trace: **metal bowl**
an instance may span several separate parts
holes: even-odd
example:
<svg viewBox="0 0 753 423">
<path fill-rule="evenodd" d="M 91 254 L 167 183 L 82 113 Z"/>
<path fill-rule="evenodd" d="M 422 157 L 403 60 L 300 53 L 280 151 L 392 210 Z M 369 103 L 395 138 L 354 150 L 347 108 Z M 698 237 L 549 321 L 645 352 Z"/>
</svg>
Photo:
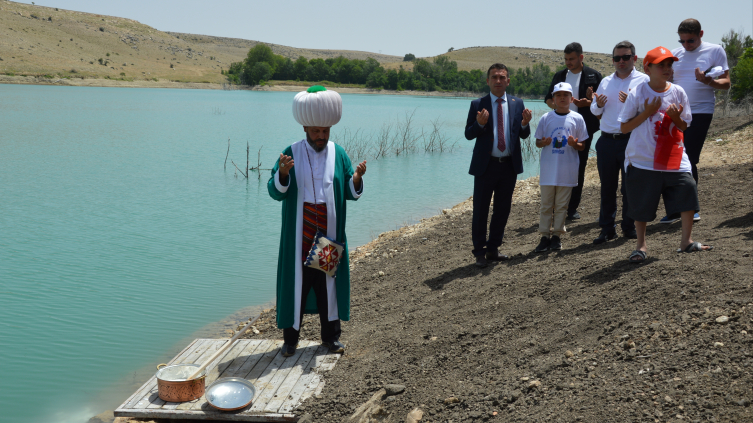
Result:
<svg viewBox="0 0 753 423">
<path fill-rule="evenodd" d="M 219 410 L 226 411 L 238 410 L 247 407 L 253 401 L 255 394 L 255 388 L 253 384 L 246 379 L 235 377 L 219 378 L 206 389 L 205 397 L 208 403 L 213 407 Z"/>
</svg>

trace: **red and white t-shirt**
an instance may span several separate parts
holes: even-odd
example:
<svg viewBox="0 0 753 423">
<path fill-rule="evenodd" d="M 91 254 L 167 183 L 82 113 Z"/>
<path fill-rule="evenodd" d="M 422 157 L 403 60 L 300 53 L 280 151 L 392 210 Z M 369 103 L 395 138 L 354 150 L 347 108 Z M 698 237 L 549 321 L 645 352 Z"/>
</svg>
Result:
<svg viewBox="0 0 753 423">
<path fill-rule="evenodd" d="M 640 169 L 676 172 L 691 172 L 691 165 L 687 156 L 683 140 L 683 132 L 679 130 L 666 112 L 671 104 L 678 106 L 682 105 L 683 109 L 680 115 L 681 119 L 690 125 L 692 118 L 688 97 L 685 92 L 680 86 L 673 84 L 664 92 L 656 92 L 646 82 L 641 84 L 631 91 L 618 118 L 618 122 L 627 122 L 645 110 L 645 100 L 651 101 L 658 96 L 662 101 L 659 111 L 652 115 L 632 131 L 625 153 L 625 170 L 631 165 Z"/>
</svg>

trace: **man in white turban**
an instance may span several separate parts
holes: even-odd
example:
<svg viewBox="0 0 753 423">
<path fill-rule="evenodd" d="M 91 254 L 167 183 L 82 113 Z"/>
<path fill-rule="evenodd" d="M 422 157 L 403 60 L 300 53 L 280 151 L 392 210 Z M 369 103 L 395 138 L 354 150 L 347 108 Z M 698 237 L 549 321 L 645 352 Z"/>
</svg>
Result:
<svg viewBox="0 0 753 423">
<path fill-rule="evenodd" d="M 350 317 L 350 287 L 347 239 L 345 234 L 346 200 L 357 200 L 363 192 L 362 176 L 366 173 L 366 161 L 360 162 L 354 172 L 350 159 L 342 147 L 328 141 L 331 127 L 339 122 L 342 112 L 342 101 L 339 94 L 320 86 L 314 86 L 296 95 L 293 104 L 293 113 L 297 122 L 303 126 L 306 138 L 286 148 L 272 170 L 272 176 L 267 184 L 270 197 L 282 202 L 282 225 L 277 278 L 277 327 L 283 329 L 284 343 L 281 353 L 286 357 L 294 355 L 299 338 L 301 321 L 304 313 L 319 313 L 322 343 L 333 353 L 344 353 L 344 346 L 339 341 L 341 333 L 340 320 L 348 321 Z M 345 246 L 334 278 L 321 270 L 305 266 L 304 262 L 311 248 L 317 231 Z"/>
</svg>

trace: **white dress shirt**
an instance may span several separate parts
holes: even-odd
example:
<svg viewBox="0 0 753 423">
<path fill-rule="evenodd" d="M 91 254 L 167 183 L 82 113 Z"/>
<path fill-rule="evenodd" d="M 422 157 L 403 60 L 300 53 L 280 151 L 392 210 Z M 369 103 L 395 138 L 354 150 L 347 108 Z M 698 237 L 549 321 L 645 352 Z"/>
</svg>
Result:
<svg viewBox="0 0 753 423">
<path fill-rule="evenodd" d="M 316 152 L 307 141 L 305 146 L 309 159 L 310 169 L 297 169 L 297 175 L 303 179 L 304 184 L 304 195 L 303 200 L 305 203 L 318 204 L 322 204 L 326 202 L 325 195 L 323 189 L 323 179 L 327 156 L 327 147 L 320 152 Z M 313 182 L 312 179 L 312 172 L 313 174 Z"/>
<path fill-rule="evenodd" d="M 596 91 L 599 95 L 606 95 L 608 100 L 603 108 L 598 107 L 596 99 L 593 100 L 590 107 L 591 112 L 596 116 L 602 116 L 600 122 L 600 130 L 605 133 L 616 134 L 621 133 L 618 117 L 625 104 L 619 101 L 619 92 L 622 91 L 628 94 L 640 84 L 649 80 L 647 75 L 633 68 L 630 74 L 624 79 L 619 78 L 615 73 L 603 78 L 599 86 Z"/>
<path fill-rule="evenodd" d="M 503 109 L 505 140 L 506 147 L 504 152 L 499 149 L 498 144 L 498 128 L 497 124 L 498 106 L 497 101 L 498 97 L 491 93 L 490 93 L 492 104 L 492 109 L 491 113 L 493 121 L 493 127 L 494 141 L 493 145 L 492 156 L 497 157 L 505 157 L 510 156 L 509 142 L 510 138 L 510 124 L 508 102 L 506 95 L 506 93 L 501 97 L 503 100 L 501 105 Z"/>
</svg>

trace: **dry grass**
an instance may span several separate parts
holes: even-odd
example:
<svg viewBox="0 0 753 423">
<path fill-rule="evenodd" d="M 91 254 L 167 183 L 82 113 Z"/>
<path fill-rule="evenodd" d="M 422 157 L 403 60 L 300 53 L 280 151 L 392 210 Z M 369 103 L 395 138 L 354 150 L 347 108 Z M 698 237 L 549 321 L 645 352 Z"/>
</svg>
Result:
<svg viewBox="0 0 753 423">
<path fill-rule="evenodd" d="M 558 66 L 564 64 L 562 49 L 558 50 L 517 47 L 470 47 L 443 54 L 458 64 L 458 69 L 467 71 L 479 69 L 485 72 L 492 63 L 499 62 L 504 63 L 508 68 L 515 69 L 529 67 L 542 62 L 553 70 Z M 611 54 L 584 52 L 586 65 L 599 71 L 604 75 L 608 75 L 614 71 L 611 59 Z M 412 63 L 401 61 L 383 64 L 387 69 L 397 69 L 401 65 L 406 69 L 412 69 Z M 423 58 L 432 61 L 433 57 Z"/>
<path fill-rule="evenodd" d="M 49 75 L 54 77 L 147 80 L 224 83 L 226 79 L 220 70 L 229 68 L 230 63 L 243 60 L 256 41 L 188 34 L 163 32 L 133 20 L 128 19 L 4 1 L 0 2 L 0 74 L 33 75 Z M 301 55 L 309 59 L 335 57 L 342 55 L 351 59 L 365 59 L 370 56 L 381 62 L 395 62 L 399 57 L 373 53 L 342 50 L 310 50 L 269 44 L 275 53 L 295 59 Z"/>
</svg>

